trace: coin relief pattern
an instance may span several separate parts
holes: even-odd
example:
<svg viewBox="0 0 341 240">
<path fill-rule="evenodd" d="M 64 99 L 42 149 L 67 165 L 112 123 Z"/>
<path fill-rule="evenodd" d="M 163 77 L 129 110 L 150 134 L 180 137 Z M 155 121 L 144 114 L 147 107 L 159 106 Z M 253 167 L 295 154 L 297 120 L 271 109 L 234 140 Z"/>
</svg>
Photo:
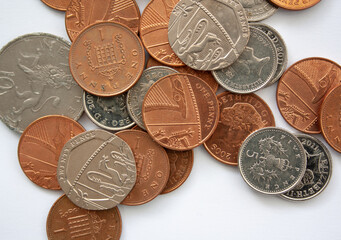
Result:
<svg viewBox="0 0 341 240">
<path fill-rule="evenodd" d="M 242 5 L 245 9 L 248 20 L 249 21 L 260 21 L 265 19 L 273 15 L 277 10 L 277 8 L 266 0 L 239 0 Z"/>
</svg>

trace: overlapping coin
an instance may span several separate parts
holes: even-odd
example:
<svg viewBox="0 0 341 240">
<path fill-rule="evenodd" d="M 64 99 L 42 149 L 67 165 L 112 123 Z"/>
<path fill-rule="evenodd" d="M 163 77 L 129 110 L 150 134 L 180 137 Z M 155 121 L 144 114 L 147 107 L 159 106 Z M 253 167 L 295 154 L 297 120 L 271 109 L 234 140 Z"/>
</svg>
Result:
<svg viewBox="0 0 341 240">
<path fill-rule="evenodd" d="M 306 0 L 292 1 L 274 0 L 269 0 L 269 1 L 278 6 L 289 10 L 303 10 L 311 7 L 319 3 L 321 1 L 319 0 Z"/>
<path fill-rule="evenodd" d="M 248 21 L 252 22 L 256 21 L 260 21 L 272 16 L 277 10 L 279 8 L 272 4 L 267 0 L 239 0 L 243 7 L 244 7 L 247 17 Z"/>
</svg>

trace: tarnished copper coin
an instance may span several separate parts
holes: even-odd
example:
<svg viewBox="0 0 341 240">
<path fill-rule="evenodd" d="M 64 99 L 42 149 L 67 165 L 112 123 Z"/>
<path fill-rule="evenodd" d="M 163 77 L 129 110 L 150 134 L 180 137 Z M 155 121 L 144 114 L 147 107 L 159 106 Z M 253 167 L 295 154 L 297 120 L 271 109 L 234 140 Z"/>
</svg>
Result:
<svg viewBox="0 0 341 240">
<path fill-rule="evenodd" d="M 238 155 L 239 149 L 244 140 L 254 131 L 266 127 L 275 126 L 275 121 L 271 110 L 264 100 L 255 94 L 236 94 L 228 92 L 223 92 L 217 96 L 218 102 L 219 102 L 220 116 L 218 125 L 213 135 L 203 144 L 206 149 L 214 158 L 223 163 L 231 165 L 238 165 Z"/>
<path fill-rule="evenodd" d="M 184 64 L 175 54 L 171 48 L 168 41 L 168 25 L 170 16 L 173 9 L 179 0 L 151 0 L 144 10 L 141 16 L 140 25 L 140 36 L 143 43 L 146 49 L 151 56 L 155 58 L 159 61 L 169 66 L 183 66 Z"/>
<path fill-rule="evenodd" d="M 290 10 L 303 10 L 311 7 L 315 5 L 321 1 L 319 0 L 295 0 L 297 1 L 289 0 L 270 0 L 270 2 L 271 2 L 279 7 Z"/>
<path fill-rule="evenodd" d="M 21 136 L 18 147 L 18 154 L 19 162 L 23 171 L 30 180 L 42 187 L 48 189 L 59 190 L 60 188 L 57 178 L 57 165 L 61 151 L 65 143 L 75 136 L 85 131 L 85 129 L 77 122 L 67 117 L 59 115 L 50 115 L 38 119 L 31 123 L 25 130 Z"/>
<path fill-rule="evenodd" d="M 219 86 L 217 82 L 214 78 L 210 71 L 201 71 L 193 69 L 187 66 L 182 66 L 178 67 L 173 67 L 175 70 L 181 73 L 186 73 L 191 74 L 200 78 L 208 84 L 212 89 L 215 93 L 217 91 Z M 160 66 L 165 65 L 152 58 L 153 57 L 149 57 L 147 61 L 146 68 L 148 68 L 154 66 Z"/>
<path fill-rule="evenodd" d="M 147 130 L 154 140 L 166 148 L 180 151 L 192 149 L 206 141 L 213 133 L 218 123 L 219 115 L 219 108 L 216 96 L 208 84 L 199 78 L 189 74 L 179 73 L 163 77 L 150 88 L 145 97 L 142 108 L 143 119 Z"/>
<path fill-rule="evenodd" d="M 122 24 L 110 22 L 104 22 L 92 25 L 83 30 L 71 46 L 69 59 L 71 72 L 78 84 L 86 91 L 98 96 L 112 96 L 117 95 L 126 91 L 134 85 L 138 80 L 142 73 L 144 68 L 145 56 L 144 50 L 140 40 L 133 32 Z"/>
<path fill-rule="evenodd" d="M 43 3 L 52 8 L 60 11 L 66 11 L 66 10 L 69 5 L 71 1 L 72 0 L 41 0 Z"/>
<path fill-rule="evenodd" d="M 117 207 L 107 210 L 86 210 L 75 205 L 63 194 L 53 205 L 47 218 L 46 228 L 47 234 L 49 240 L 74 239 L 81 239 L 85 240 L 102 239 L 119 240 L 122 230 L 122 223 L 120 213 Z"/>
<path fill-rule="evenodd" d="M 332 61 L 327 59 L 316 57 L 303 59 L 297 62 L 288 68 L 279 81 L 277 88 L 277 105 L 284 119 L 293 127 L 300 131 L 313 134 L 321 132 L 319 118 L 320 107 L 323 99 L 328 91 L 341 83 L 341 67 Z"/>
<path fill-rule="evenodd" d="M 183 151 L 177 151 L 166 149 L 167 154 L 169 159 L 170 167 L 170 173 L 168 181 L 166 185 L 161 194 L 165 194 L 173 191 L 180 187 L 187 179 L 189 176 L 191 172 L 193 165 L 193 161 L 194 157 L 193 154 L 193 150 Z"/>
<path fill-rule="evenodd" d="M 166 151 L 149 136 L 146 132 L 135 130 L 124 130 L 115 134 L 125 141 L 132 149 L 136 163 L 137 175 L 136 184 L 126 198 L 120 203 L 124 205 L 140 205 L 148 202 L 152 200 L 160 194 L 164 188 L 168 180 L 170 171 L 170 165 Z"/>
<path fill-rule="evenodd" d="M 70 4 L 67 8 L 65 16 L 65 24 L 68 36 L 73 42 L 80 32 L 85 28 L 90 25 L 95 23 L 104 21 L 109 22 L 117 22 L 123 24 L 129 28 L 137 34 L 140 20 L 140 11 L 138 6 L 134 0 L 101 0 L 99 3 L 98 0 L 71 0 Z"/>
</svg>

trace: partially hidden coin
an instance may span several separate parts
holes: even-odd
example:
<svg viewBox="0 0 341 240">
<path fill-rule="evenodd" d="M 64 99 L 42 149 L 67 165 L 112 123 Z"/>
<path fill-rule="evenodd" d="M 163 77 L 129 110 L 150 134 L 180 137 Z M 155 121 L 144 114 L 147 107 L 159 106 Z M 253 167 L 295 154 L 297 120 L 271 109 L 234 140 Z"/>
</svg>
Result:
<svg viewBox="0 0 341 240">
<path fill-rule="evenodd" d="M 154 140 L 166 148 L 179 151 L 188 150 L 200 145 L 208 139 L 213 133 L 218 123 L 219 115 L 219 106 L 214 92 L 204 81 L 199 78 L 189 74 L 180 73 L 167 76 L 159 80 L 150 88 L 145 97 L 142 108 L 143 119 L 147 130 Z"/>
<path fill-rule="evenodd" d="M 286 1 L 280 0 L 269 0 L 269 1 L 278 6 L 285 9 L 292 10 L 303 10 L 311 7 L 315 5 L 321 1 L 319 0 L 300 0 L 296 1 L 284 0 Z"/>
<path fill-rule="evenodd" d="M 70 55 L 69 59 L 71 72 L 77 82 L 83 89 L 92 94 L 105 97 L 117 95 L 126 91 L 134 85 L 138 80 L 142 73 L 144 68 L 145 56 L 144 50 L 141 42 L 137 36 L 128 28 L 121 24 L 113 22 L 103 22 L 88 26 L 82 31 L 72 45 L 70 51 Z"/>
<path fill-rule="evenodd" d="M 49 240 L 72 239 L 104 239 L 119 240 L 122 232 L 122 222 L 120 213 L 117 207 L 107 210 L 88 210 L 81 208 L 73 203 L 63 194 L 52 206 L 48 215 L 46 225 L 47 236 Z"/>
<path fill-rule="evenodd" d="M 75 136 L 85 131 L 85 129 L 77 122 L 67 117 L 58 115 L 50 115 L 38 119 L 31 123 L 25 130 L 21 136 L 18 147 L 18 158 L 22 169 L 26 175 L 31 181 L 44 188 L 48 189 L 59 190 L 60 188 L 57 178 L 57 165 L 61 151 L 65 143 Z"/>
<path fill-rule="evenodd" d="M 142 116 L 142 104 L 145 96 L 150 87 L 162 77 L 179 72 L 169 67 L 163 66 L 158 66 L 150 68 L 144 70 L 140 78 L 136 84 L 129 90 L 127 94 L 126 103 L 130 117 L 135 121 L 138 126 L 145 130 L 145 127 Z"/>
<path fill-rule="evenodd" d="M 239 0 L 243 7 L 244 7 L 247 17 L 248 21 L 253 22 L 260 21 L 270 17 L 271 16 L 277 11 L 278 7 L 272 4 L 267 0 Z"/>
<path fill-rule="evenodd" d="M 293 200 L 307 200 L 312 198 L 318 195 L 325 189 L 329 182 L 331 177 L 332 171 L 332 158 L 329 151 L 322 142 L 312 136 L 300 134 L 296 136 L 300 141 L 304 148 L 307 160 L 307 168 L 303 177 L 301 181 L 291 190 L 282 194 L 281 196 L 288 199 Z"/>
<path fill-rule="evenodd" d="M 107 130 L 116 131 L 126 129 L 131 127 L 136 124 L 131 118 L 128 113 L 127 104 L 126 106 L 127 93 L 123 93 L 119 95 L 111 97 L 101 97 L 93 95 L 85 91 L 83 99 L 84 107 L 85 111 L 91 120 L 97 125 Z"/>
<path fill-rule="evenodd" d="M 39 118 L 48 115 L 65 115 L 77 121 L 83 112 L 83 106 L 82 101 L 83 91 L 73 79 L 69 68 L 68 59 L 70 43 L 59 37 L 45 33 L 33 33 L 18 37 L 10 42 L 0 50 L 0 119 L 10 128 L 17 132 L 22 133 L 30 123 Z"/>
<path fill-rule="evenodd" d="M 127 196 L 121 203 L 124 205 L 140 205 L 149 202 L 159 195 L 165 187 L 169 177 L 170 171 L 170 165 L 166 151 L 149 136 L 146 132 L 135 130 L 124 130 L 115 134 L 125 141 L 132 149 L 136 163 L 137 175 L 136 184 Z"/>
<path fill-rule="evenodd" d="M 327 59 L 316 57 L 300 60 L 289 67 L 278 82 L 277 91 L 277 104 L 280 112 L 285 120 L 294 128 L 305 133 L 316 134 L 321 132 L 319 116 L 322 102 L 327 92 L 341 83 L 341 67 L 336 63 Z"/>
<path fill-rule="evenodd" d="M 245 48 L 249 39 L 250 34 L 246 14 L 242 5 L 236 0 L 223 1 L 219 0 L 180 0 L 174 8 L 170 17 L 168 29 L 168 39 L 171 47 L 177 56 L 188 66 L 197 70 L 213 70 L 225 68 L 235 62 Z"/>
<path fill-rule="evenodd" d="M 226 68 L 219 70 L 212 71 L 214 77 L 222 87 L 229 91 L 242 94 L 254 92 L 266 86 L 272 79 L 276 72 L 278 63 L 277 62 L 277 51 L 275 46 L 269 37 L 262 31 L 253 27 L 250 27 L 250 39 L 247 46 L 238 59 L 233 64 Z"/>
<path fill-rule="evenodd" d="M 41 0 L 43 3 L 52 8 L 60 11 L 66 11 L 66 10 L 69 5 L 71 1 L 72 0 Z"/>
<path fill-rule="evenodd" d="M 301 180 L 304 175 L 306 168 L 306 158 L 304 148 L 298 139 L 292 134 L 285 130 L 272 127 L 268 127 L 256 131 L 249 135 L 242 145 L 239 152 L 238 161 L 239 169 L 243 178 L 250 187 L 259 192 L 267 194 L 280 194 L 288 191 L 295 187 Z"/>
<path fill-rule="evenodd" d="M 140 20 L 140 11 L 138 6 L 134 0 L 101 0 L 99 5 L 99 2 L 95 0 L 69 0 L 70 4 L 67 8 L 65 15 L 65 24 L 68 36 L 73 42 L 80 32 L 88 26 L 95 23 L 104 21 L 109 22 L 117 22 L 122 24 L 126 26 L 130 29 L 137 34 Z"/>
<path fill-rule="evenodd" d="M 247 136 L 251 134 L 252 132 L 265 127 L 275 126 L 275 120 L 271 110 L 267 104 L 260 97 L 255 94 L 236 94 L 227 92 L 223 92 L 217 96 L 220 112 L 219 122 L 217 127 L 213 134 L 203 145 L 206 149 L 214 158 L 223 163 L 231 165 L 238 165 L 238 154 L 240 147 Z"/>
<path fill-rule="evenodd" d="M 80 134 L 67 142 L 64 146 L 61 153 L 58 164 L 57 173 L 58 182 L 68 198 L 75 204 L 80 207 L 90 210 L 103 210 L 115 207 L 125 198 L 134 186 L 136 179 L 136 166 L 133 153 L 128 144 L 120 138 L 113 134 L 103 130 L 92 130 Z"/>
</svg>

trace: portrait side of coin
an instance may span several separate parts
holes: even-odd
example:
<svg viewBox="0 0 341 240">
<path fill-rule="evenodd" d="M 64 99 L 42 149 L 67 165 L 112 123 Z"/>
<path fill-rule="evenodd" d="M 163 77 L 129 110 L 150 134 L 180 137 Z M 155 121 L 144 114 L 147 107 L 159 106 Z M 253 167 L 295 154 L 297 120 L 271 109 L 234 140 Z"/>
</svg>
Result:
<svg viewBox="0 0 341 240">
<path fill-rule="evenodd" d="M 250 35 L 246 14 L 243 7 L 238 1 L 234 0 L 225 1 L 221 0 L 180 0 L 176 5 L 171 13 L 168 28 L 168 39 L 171 47 L 177 56 L 188 66 L 197 70 L 213 70 L 225 68 L 235 62 L 245 48 Z"/>
<path fill-rule="evenodd" d="M 43 3 L 52 8 L 60 11 L 66 11 L 66 10 L 69 5 L 71 1 L 72 0 L 41 0 Z"/>
<path fill-rule="evenodd" d="M 239 151 L 238 160 L 239 169 L 243 178 L 250 187 L 259 192 L 267 194 L 280 194 L 289 191 L 297 185 L 304 175 L 306 168 L 306 158 L 303 146 L 295 136 L 287 131 L 282 129 L 272 127 L 268 127 L 256 131 L 249 135 L 243 143 Z"/>
<path fill-rule="evenodd" d="M 47 236 L 49 240 L 72 239 L 106 239 L 119 240 L 122 232 L 122 222 L 119 210 L 117 207 L 107 210 L 88 210 L 81 208 L 70 201 L 64 193 L 52 206 L 48 215 L 46 225 Z"/>
<path fill-rule="evenodd" d="M 48 189 L 59 190 L 60 188 L 57 178 L 57 166 L 60 154 L 63 147 L 66 142 L 75 136 L 85 131 L 85 129 L 77 122 L 67 117 L 59 115 L 50 115 L 38 119 L 31 123 L 25 130 L 21 136 L 18 146 L 18 157 L 21 168 L 29 179 L 41 187 Z"/>
<path fill-rule="evenodd" d="M 217 127 L 213 134 L 204 144 L 205 149 L 217 160 L 223 163 L 231 165 L 238 165 L 238 153 L 241 145 L 248 135 L 257 130 L 266 127 L 275 126 L 275 120 L 271 110 L 267 104 L 260 97 L 255 94 L 236 94 L 225 91 L 217 96 L 220 111 L 219 122 Z"/>
<path fill-rule="evenodd" d="M 318 195 L 325 189 L 329 182 L 331 177 L 332 171 L 332 158 L 329 151 L 322 142 L 312 136 L 300 134 L 296 135 L 302 144 L 304 148 L 307 160 L 307 167 L 304 175 L 300 182 L 291 190 L 282 194 L 281 196 L 288 199 L 293 200 L 307 200 L 312 198 Z"/>
<path fill-rule="evenodd" d="M 253 22 L 255 22 L 263 20 L 270 17 L 271 16 L 277 11 L 278 7 L 277 7 L 266 0 L 239 0 L 243 7 L 244 7 L 247 17 L 248 21 Z"/>
<path fill-rule="evenodd" d="M 58 182 L 68 198 L 75 204 L 80 207 L 90 210 L 103 210 L 115 207 L 125 198 L 134 186 L 136 179 L 136 166 L 133 154 L 128 144 L 115 135 L 103 130 L 92 130 L 80 134 L 67 142 L 64 146 L 61 153 L 58 164 L 57 173 Z"/>
<path fill-rule="evenodd" d="M 321 1 L 319 0 L 310 0 L 292 1 L 274 0 L 269 0 L 269 1 L 278 6 L 285 9 L 292 10 L 303 10 L 311 7 L 315 5 Z"/>
<path fill-rule="evenodd" d="M 101 97 L 93 95 L 85 91 L 84 93 L 83 102 L 85 111 L 91 120 L 97 125 L 107 130 L 116 131 L 126 129 L 132 127 L 135 123 L 131 118 L 128 113 L 127 104 L 126 106 L 127 93 L 123 93 L 119 95 L 111 97 Z"/>
<path fill-rule="evenodd" d="M 48 115 L 65 115 L 77 121 L 83 112 L 83 108 L 82 101 L 83 91 L 73 79 L 69 68 L 68 59 L 70 43 L 59 37 L 45 33 L 33 33 L 18 37 L 7 44 L 0 51 L 0 119 L 10 128 L 17 132 L 22 133 L 30 123 L 39 118 Z"/>
<path fill-rule="evenodd" d="M 245 49 L 237 60 L 233 64 L 226 68 L 213 71 L 213 76 L 222 87 L 229 91 L 242 94 L 254 92 L 266 86 L 274 76 L 277 69 L 277 51 L 275 46 L 269 37 L 262 31 L 253 27 L 250 27 L 250 39 Z"/>
<path fill-rule="evenodd" d="M 289 67 L 278 82 L 277 91 L 277 105 L 282 116 L 291 126 L 305 133 L 316 134 L 321 132 L 319 116 L 322 102 L 328 91 L 335 87 L 341 83 L 341 67 L 336 63 L 328 59 L 313 57 L 300 60 Z"/>
<path fill-rule="evenodd" d="M 213 133 L 218 123 L 219 115 L 219 106 L 214 92 L 202 79 L 189 74 L 179 73 L 164 77 L 153 84 L 146 94 L 142 107 L 143 119 L 147 130 L 154 140 L 165 148 L 181 151 L 192 149 L 200 145 L 208 139 Z"/>
</svg>

